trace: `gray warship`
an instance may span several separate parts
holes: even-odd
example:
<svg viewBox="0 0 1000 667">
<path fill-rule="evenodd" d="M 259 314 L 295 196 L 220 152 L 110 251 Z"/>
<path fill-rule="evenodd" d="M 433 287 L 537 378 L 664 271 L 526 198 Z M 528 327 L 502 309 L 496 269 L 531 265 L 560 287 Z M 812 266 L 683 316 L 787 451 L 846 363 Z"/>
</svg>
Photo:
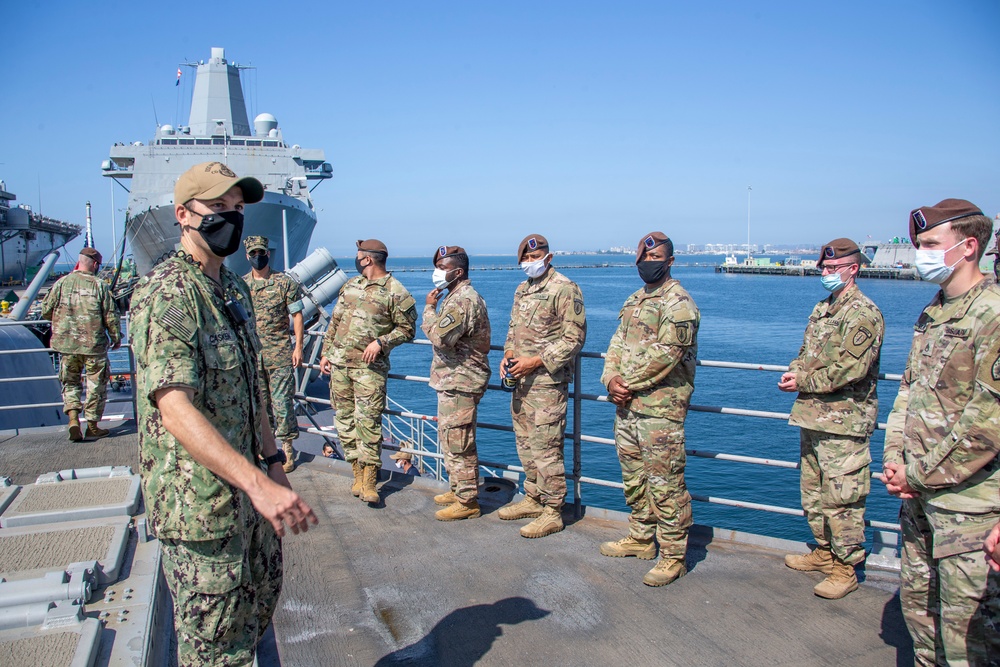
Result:
<svg viewBox="0 0 1000 667">
<path fill-rule="evenodd" d="M 43 257 L 52 251 L 65 245 L 82 232 L 82 226 L 69 223 L 50 218 L 35 212 L 27 205 L 13 205 L 16 195 L 8 191 L 5 182 L 0 179 L 0 281 L 23 283 L 29 276 L 29 268 L 36 266 Z"/>
<path fill-rule="evenodd" d="M 305 258 L 317 219 L 310 193 L 321 181 L 332 177 L 333 171 L 322 149 L 309 149 L 287 143 L 275 117 L 268 113 L 258 114 L 250 126 L 240 79 L 241 66 L 226 60 L 224 48 L 212 48 L 209 60 L 185 64 L 197 70 L 187 126 L 158 125 L 154 138 L 147 143 L 139 142 L 112 146 L 109 158 L 102 163 L 103 176 L 111 178 L 129 192 L 124 231 L 139 275 L 147 273 L 159 256 L 172 250 L 179 239 L 179 228 L 175 225 L 173 188 L 177 178 L 192 165 L 208 161 L 222 161 L 241 176 L 254 176 L 265 185 L 264 201 L 246 210 L 244 235 L 257 234 L 266 236 L 271 242 L 271 268 L 280 271 L 288 269 Z M 227 259 L 227 266 L 241 275 L 250 269 L 242 252 Z"/>
</svg>

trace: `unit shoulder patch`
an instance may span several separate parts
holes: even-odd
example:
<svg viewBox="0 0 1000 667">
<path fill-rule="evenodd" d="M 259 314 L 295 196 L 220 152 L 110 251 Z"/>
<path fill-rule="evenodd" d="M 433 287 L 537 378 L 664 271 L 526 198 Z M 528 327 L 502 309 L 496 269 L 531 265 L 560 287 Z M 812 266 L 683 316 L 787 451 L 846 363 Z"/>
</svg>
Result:
<svg viewBox="0 0 1000 667">
<path fill-rule="evenodd" d="M 1000 397 L 1000 335 L 992 343 L 983 358 L 977 374 L 977 380 L 994 394 Z"/>
<path fill-rule="evenodd" d="M 437 328 L 442 334 L 452 330 L 458 325 L 460 321 L 453 312 L 444 312 L 437 322 Z"/>
<path fill-rule="evenodd" d="M 860 358 L 872 346 L 875 341 L 875 334 L 870 324 L 866 323 L 860 323 L 849 330 L 844 340 L 844 346 L 847 352 L 856 358 Z"/>
</svg>

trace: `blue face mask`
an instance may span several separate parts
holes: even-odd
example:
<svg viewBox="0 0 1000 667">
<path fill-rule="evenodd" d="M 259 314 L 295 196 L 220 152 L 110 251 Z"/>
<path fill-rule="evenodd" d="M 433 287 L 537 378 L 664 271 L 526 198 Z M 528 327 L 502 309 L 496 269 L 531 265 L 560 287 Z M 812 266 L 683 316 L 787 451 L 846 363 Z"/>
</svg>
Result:
<svg viewBox="0 0 1000 667">
<path fill-rule="evenodd" d="M 843 281 L 839 272 L 821 276 L 821 282 L 824 288 L 828 291 L 833 292 L 837 291 L 845 286 L 845 282 Z"/>
</svg>

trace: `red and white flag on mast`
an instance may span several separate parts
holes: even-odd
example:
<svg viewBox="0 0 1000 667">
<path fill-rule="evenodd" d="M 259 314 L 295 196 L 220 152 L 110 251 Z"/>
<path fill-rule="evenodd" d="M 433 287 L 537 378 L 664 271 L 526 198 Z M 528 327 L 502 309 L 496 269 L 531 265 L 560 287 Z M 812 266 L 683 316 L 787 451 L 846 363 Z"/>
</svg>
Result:
<svg viewBox="0 0 1000 667">
<path fill-rule="evenodd" d="M 177 70 L 175 86 L 179 86 L 180 81 L 182 73 L 181 69 L 179 67 Z"/>
</svg>

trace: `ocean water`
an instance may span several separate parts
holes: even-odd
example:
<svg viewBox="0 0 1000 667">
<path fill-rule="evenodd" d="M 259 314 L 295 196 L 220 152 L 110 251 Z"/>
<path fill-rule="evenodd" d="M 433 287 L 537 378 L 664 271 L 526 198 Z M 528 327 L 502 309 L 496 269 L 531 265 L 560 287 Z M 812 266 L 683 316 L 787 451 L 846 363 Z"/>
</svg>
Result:
<svg viewBox="0 0 1000 667">
<path fill-rule="evenodd" d="M 700 360 L 787 364 L 797 355 L 810 311 L 826 294 L 817 278 L 718 274 L 710 266 L 722 257 L 678 256 L 673 274 L 692 295 L 703 317 L 698 336 Z M 784 421 L 690 411 L 686 424 L 687 448 L 793 461 L 798 459 L 799 433 Z M 557 256 L 554 266 L 613 264 L 607 267 L 559 269 L 581 286 L 586 306 L 589 327 L 585 351 L 604 352 L 616 328 L 619 310 L 626 297 L 642 285 L 629 256 Z M 694 494 L 800 508 L 798 470 L 688 457 L 687 483 Z M 937 288 L 924 282 L 867 279 L 858 285 L 882 309 L 887 329 L 881 357 L 881 372 L 902 373 L 912 337 L 912 326 L 923 306 L 932 298 Z M 779 373 L 698 367 L 693 404 L 788 412 L 795 398 L 776 389 Z M 697 523 L 805 541 L 810 534 L 804 518 L 695 502 L 694 513 Z M 515 288 L 524 276 L 519 270 L 475 270 L 479 267 L 513 267 L 513 257 L 472 257 L 471 281 L 486 301 L 490 312 L 494 344 L 503 345 Z M 430 284 L 430 258 L 390 258 L 389 267 L 414 296 L 421 312 Z M 620 469 L 613 446 L 583 442 L 581 456 L 583 475 L 620 482 Z M 390 379 L 389 395 L 412 411 L 435 415 L 437 397 L 428 386 Z M 614 406 L 585 400 L 580 413 L 584 434 L 613 438 Z M 407 345 L 392 352 L 392 372 L 427 376 L 431 357 L 430 347 Z M 512 434 L 480 429 L 478 439 L 482 459 L 517 462 Z M 898 501 L 887 494 L 880 482 L 873 481 L 866 517 L 889 522 L 897 521 Z M 510 425 L 509 395 L 490 391 L 480 405 L 479 421 Z M 581 496 L 586 504 L 627 511 L 621 491 L 584 484 Z M 603 360 L 583 359 L 583 392 L 594 394 L 606 393 L 599 381 Z M 898 390 L 898 382 L 882 381 L 879 386 L 879 422 L 884 422 Z M 874 471 L 880 469 L 884 433 L 877 430 L 871 441 Z M 491 353 L 496 383 L 500 352 Z M 571 446 L 567 445 L 567 470 L 571 470 Z M 340 261 L 346 270 L 354 263 L 351 258 Z"/>
</svg>

